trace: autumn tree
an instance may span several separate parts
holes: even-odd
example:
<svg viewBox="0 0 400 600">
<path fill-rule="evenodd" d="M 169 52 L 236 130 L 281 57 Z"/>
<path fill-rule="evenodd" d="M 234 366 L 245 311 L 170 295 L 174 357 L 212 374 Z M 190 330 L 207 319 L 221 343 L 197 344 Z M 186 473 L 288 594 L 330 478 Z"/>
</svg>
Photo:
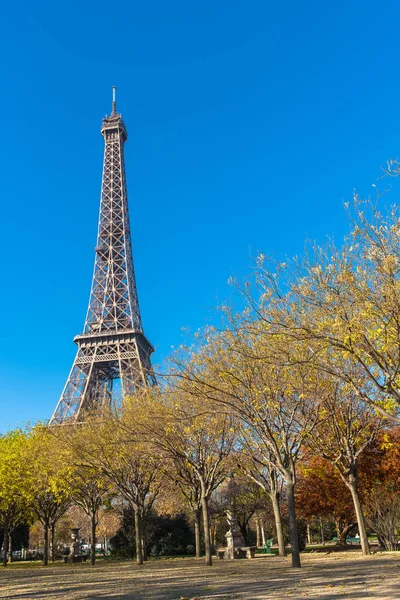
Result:
<svg viewBox="0 0 400 600">
<path fill-rule="evenodd" d="M 387 550 L 396 550 L 398 546 L 398 533 L 400 525 L 400 430 L 398 426 L 382 431 L 367 454 L 361 462 L 361 473 L 368 468 L 370 472 L 368 484 L 368 492 L 365 496 L 364 504 L 366 511 L 366 518 L 369 525 L 378 535 L 380 541 Z"/>
<path fill-rule="evenodd" d="M 71 493 L 74 503 L 82 509 L 90 519 L 91 561 L 91 565 L 94 566 L 96 558 L 96 532 L 99 521 L 100 510 L 111 496 L 110 485 L 103 475 L 99 468 L 85 466 L 79 465 L 79 459 L 78 464 L 74 470 L 72 488 Z"/>
<path fill-rule="evenodd" d="M 374 439 L 382 426 L 382 419 L 378 418 L 373 408 L 354 392 L 354 387 L 349 385 L 342 380 L 326 377 L 324 387 L 321 393 L 319 407 L 320 420 L 308 442 L 309 448 L 317 454 L 331 463 L 350 492 L 353 500 L 363 554 L 369 555 L 369 548 L 365 521 L 359 489 L 359 466 L 360 458 Z M 353 372 L 355 367 L 347 362 L 342 362 L 342 372 L 351 369 Z M 352 373 L 351 377 L 354 382 L 357 376 Z"/>
<path fill-rule="evenodd" d="M 24 466 L 23 456 L 25 446 L 27 442 L 27 434 L 21 430 L 14 430 L 4 435 L 0 436 L 0 452 L 1 456 L 0 467 L 0 525 L 3 530 L 3 566 L 7 565 L 10 537 L 14 529 L 24 520 L 29 519 L 29 508 L 26 501 L 24 493 L 25 489 Z"/>
<path fill-rule="evenodd" d="M 355 393 L 382 415 L 395 422 L 400 423 L 400 248 L 399 244 L 400 224 L 398 207 L 393 207 L 382 215 L 372 202 L 363 202 L 355 196 L 351 233 L 338 248 L 332 242 L 322 246 L 309 246 L 304 258 L 273 266 L 263 255 L 259 256 L 254 286 L 242 287 L 241 291 L 247 302 L 273 330 L 295 343 L 307 344 L 315 367 L 334 376 L 352 387 Z M 358 368 L 341 370 L 342 361 L 352 362 Z"/>
<path fill-rule="evenodd" d="M 121 522 L 121 515 L 119 510 L 118 512 L 118 503 L 116 507 L 116 499 L 114 498 L 113 502 L 105 506 L 100 508 L 98 515 L 99 515 L 97 528 L 96 530 L 98 537 L 103 539 L 103 544 L 106 551 L 108 547 L 108 540 L 116 534 Z"/>
<path fill-rule="evenodd" d="M 400 522 L 399 502 L 400 498 L 399 490 L 400 474 L 399 428 L 397 426 L 379 431 L 374 438 L 359 455 L 357 461 L 357 475 L 360 499 L 368 524 L 378 535 L 380 542 L 388 549 L 397 549 L 397 529 Z M 347 536 L 357 523 L 354 503 L 348 486 L 332 462 L 320 456 L 311 456 L 301 467 L 296 497 L 301 516 L 307 519 L 320 515 L 332 518 L 336 525 L 339 540 L 343 545 Z"/>
<path fill-rule="evenodd" d="M 51 427 L 46 431 L 53 439 L 54 444 L 62 455 L 62 459 L 69 469 L 68 477 L 65 483 L 68 487 L 68 497 L 73 504 L 81 508 L 90 520 L 91 562 L 93 567 L 95 563 L 96 545 L 96 531 L 99 520 L 99 510 L 111 496 L 110 485 L 99 468 L 87 464 L 85 458 L 82 459 L 82 447 L 87 442 L 82 437 L 82 428 L 78 425 L 65 425 L 61 427 Z M 54 560 L 54 524 L 52 530 L 52 560 Z M 76 450 L 80 448 L 80 453 Z"/>
<path fill-rule="evenodd" d="M 201 522 L 202 506 L 201 497 L 202 497 L 200 480 L 192 466 L 188 461 L 175 457 L 175 459 L 169 459 L 165 466 L 164 471 L 168 479 L 172 481 L 174 485 L 178 488 L 181 495 L 181 501 L 186 503 L 193 518 L 195 537 L 195 546 L 196 558 L 201 558 Z"/>
<path fill-rule="evenodd" d="M 257 315 L 246 312 L 240 315 L 230 316 L 230 328 L 221 333 L 206 332 L 203 345 L 187 359 L 175 357 L 176 376 L 180 377 L 192 394 L 207 400 L 227 414 L 232 414 L 243 423 L 247 448 L 254 457 L 254 468 L 260 466 L 264 480 L 268 475 L 267 465 L 277 470 L 285 483 L 288 504 L 292 561 L 292 567 L 301 567 L 294 496 L 296 477 L 296 467 L 305 441 L 311 433 L 319 417 L 315 407 L 319 400 L 319 379 L 307 368 L 306 359 L 309 350 L 298 346 L 292 350 L 297 353 L 297 365 L 287 363 L 288 346 L 280 337 L 267 335 L 265 323 L 259 320 Z M 268 488 L 260 479 L 254 478 L 267 492 Z"/>
<path fill-rule="evenodd" d="M 308 521 L 317 517 L 326 517 L 332 519 L 335 524 L 339 543 L 345 547 L 347 537 L 357 524 L 351 493 L 332 464 L 332 463 L 323 458 L 315 456 L 310 458 L 300 466 L 296 491 L 296 502 L 300 516 Z"/>
<path fill-rule="evenodd" d="M 229 477 L 226 481 L 217 491 L 217 498 L 220 510 L 232 511 L 236 518 L 244 540 L 247 546 L 249 543 L 249 526 L 252 518 L 258 510 L 264 509 L 269 500 L 267 495 L 258 484 L 251 479 L 239 472 L 236 476 Z"/>
<path fill-rule="evenodd" d="M 153 446 L 159 450 L 164 458 L 170 460 L 174 467 L 173 476 L 195 509 L 198 501 L 201 505 L 203 521 L 206 565 L 210 566 L 212 562 L 209 505 L 210 498 L 213 492 L 225 478 L 231 467 L 230 457 L 236 437 L 234 418 L 224 413 L 208 411 L 197 394 L 191 394 L 190 390 L 174 385 L 166 391 L 150 390 L 130 405 L 129 409 L 137 416 L 141 410 L 142 418 L 140 426 Z"/>
<path fill-rule="evenodd" d="M 264 446 L 262 453 L 255 447 L 251 429 L 242 424 L 240 428 L 242 444 L 242 450 L 239 455 L 238 462 L 239 469 L 245 473 L 249 478 L 257 484 L 270 499 L 274 516 L 275 528 L 279 551 L 279 556 L 286 557 L 286 551 L 284 537 L 280 502 L 282 491 L 283 481 L 279 471 L 276 466 L 275 453 L 272 449 Z"/>
<path fill-rule="evenodd" d="M 139 435 L 135 424 L 136 418 L 134 414 L 124 410 L 119 414 L 110 412 L 103 413 L 101 417 L 97 415 L 89 416 L 75 431 L 72 443 L 72 434 L 64 435 L 65 442 L 73 447 L 79 467 L 93 470 L 106 480 L 113 490 L 121 496 L 133 510 L 135 518 L 136 544 L 136 560 L 138 564 L 143 564 L 143 529 L 146 517 L 151 510 L 152 506 L 162 484 L 161 469 L 161 457 L 150 451 Z"/>
<path fill-rule="evenodd" d="M 390 551 L 397 550 L 399 545 L 398 533 L 400 525 L 400 495 L 392 490 L 389 490 L 387 485 L 380 481 L 376 483 L 373 489 L 373 493 L 366 502 L 367 514 L 366 518 L 369 525 L 377 533 L 379 541 L 385 549 Z"/>
<path fill-rule="evenodd" d="M 70 506 L 71 500 L 70 494 L 72 474 L 72 468 L 61 447 L 56 441 L 47 427 L 38 426 L 33 429 L 24 450 L 23 462 L 25 467 L 26 487 L 25 499 L 31 507 L 33 512 L 42 525 L 44 534 L 44 549 L 43 564 L 47 566 L 49 557 L 49 535 L 50 533 L 53 551 L 51 556 L 54 561 L 54 533 L 57 522 Z"/>
</svg>

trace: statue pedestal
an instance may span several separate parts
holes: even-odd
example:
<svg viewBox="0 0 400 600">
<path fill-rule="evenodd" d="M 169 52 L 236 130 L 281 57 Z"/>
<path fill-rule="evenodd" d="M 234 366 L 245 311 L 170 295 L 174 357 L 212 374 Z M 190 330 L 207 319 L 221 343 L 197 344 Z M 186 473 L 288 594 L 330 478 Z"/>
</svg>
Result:
<svg viewBox="0 0 400 600">
<path fill-rule="evenodd" d="M 220 559 L 227 559 L 229 560 L 246 558 L 250 559 L 255 557 L 256 546 L 245 546 L 244 540 L 240 529 L 231 516 L 230 518 L 230 529 L 225 535 L 227 542 L 226 548 L 218 548 L 217 554 Z"/>
<path fill-rule="evenodd" d="M 236 500 L 235 502 L 237 488 L 234 484 L 232 473 L 224 484 L 225 488 L 225 493 L 228 492 L 227 497 L 227 506 L 226 515 L 229 527 L 229 531 L 225 535 L 227 544 L 226 548 L 222 547 L 218 548 L 217 555 L 220 559 L 229 559 L 227 560 L 246 558 L 254 558 L 255 556 L 256 546 L 246 546 L 238 522 L 236 514 Z"/>
<path fill-rule="evenodd" d="M 225 554 L 224 558 L 229 559 L 235 559 L 240 557 L 239 548 L 244 546 L 244 542 L 243 537 L 239 528 L 232 526 L 230 530 L 225 535 L 227 542 L 227 546 L 225 550 Z"/>
<path fill-rule="evenodd" d="M 79 532 L 80 528 L 74 528 L 70 531 L 72 532 L 71 536 L 72 540 L 69 550 L 69 554 L 64 558 L 65 562 L 72 563 L 86 561 L 87 557 L 86 555 L 81 554 L 81 545 L 79 541 Z"/>
</svg>

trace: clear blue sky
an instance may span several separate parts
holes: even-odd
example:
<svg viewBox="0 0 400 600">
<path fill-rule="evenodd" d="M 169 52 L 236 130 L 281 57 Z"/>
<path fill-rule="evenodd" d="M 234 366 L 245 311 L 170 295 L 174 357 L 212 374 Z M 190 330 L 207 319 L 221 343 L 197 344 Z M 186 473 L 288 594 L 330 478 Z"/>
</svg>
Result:
<svg viewBox="0 0 400 600">
<path fill-rule="evenodd" d="M 0 47 L 2 62 L 0 104 L 2 131 L 1 159 L 0 432 L 15 424 L 51 417 L 76 353 L 72 337 L 82 331 L 92 275 L 100 190 L 103 144 L 99 130 L 102 116 L 110 110 L 111 85 L 118 86 L 118 105 L 129 131 L 126 156 L 135 266 L 145 332 L 156 348 L 155 362 L 160 362 L 182 339 L 182 327 L 198 328 L 214 317 L 213 307 L 232 292 L 226 283 L 230 275 L 244 276 L 251 267 L 251 257 L 259 251 L 279 257 L 301 253 L 306 236 L 322 241 L 330 234 L 339 240 L 348 228 L 342 202 L 351 199 L 353 188 L 368 196 L 385 160 L 400 155 L 400 77 L 398 71 L 400 11 L 399 2 L 337 2 L 181 0 L 32 2 L 17 1 L 0 3 L 1 34 Z M 395 186 L 390 200 L 399 196 Z"/>
</svg>

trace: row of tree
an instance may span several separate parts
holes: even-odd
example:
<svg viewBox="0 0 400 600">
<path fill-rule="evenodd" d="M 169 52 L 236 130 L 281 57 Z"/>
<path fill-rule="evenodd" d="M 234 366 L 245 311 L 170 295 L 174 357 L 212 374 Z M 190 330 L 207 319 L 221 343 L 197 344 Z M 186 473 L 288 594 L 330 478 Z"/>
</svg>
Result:
<svg viewBox="0 0 400 600">
<path fill-rule="evenodd" d="M 135 534 L 136 560 L 140 565 L 147 557 L 148 548 L 158 544 L 153 533 L 155 513 L 166 515 L 186 513 L 194 523 L 196 556 L 200 556 L 204 543 L 207 564 L 211 564 L 212 546 L 216 539 L 215 520 L 228 510 L 236 512 L 246 543 L 250 519 L 255 516 L 256 530 L 270 512 L 273 516 L 274 531 L 267 525 L 267 532 L 278 540 L 280 554 L 284 556 L 286 540 L 284 524 L 290 514 L 287 487 L 279 470 L 273 468 L 260 452 L 260 441 L 250 437 L 247 426 L 243 434 L 241 423 L 224 413 L 212 412 L 205 401 L 200 405 L 176 390 L 162 397 L 160 390 L 146 390 L 138 397 L 126 400 L 124 409 L 105 415 L 89 416 L 82 424 L 55 428 L 38 427 L 26 432 L 12 432 L 0 438 L 3 461 L 0 468 L 0 524 L 4 529 L 3 562 L 7 561 L 8 537 L 19 523 L 39 520 L 43 527 L 44 563 L 48 563 L 50 546 L 54 557 L 54 537 L 56 525 L 71 506 L 79 506 L 90 520 L 91 557 L 94 565 L 98 521 L 104 510 L 113 508 L 135 517 L 130 530 Z M 389 550 L 397 547 L 397 527 L 400 523 L 399 494 L 400 461 L 397 428 L 384 427 L 356 458 L 357 495 L 370 526 Z M 310 524 L 315 517 L 333 518 L 340 543 L 345 544 L 347 536 L 357 523 L 354 500 L 339 468 L 326 458 L 326 452 L 316 453 L 309 441 L 303 447 L 298 459 L 296 503 L 300 517 Z M 75 525 L 82 525 L 76 513 L 70 513 Z M 301 534 L 297 540 L 301 551 Z"/>
<path fill-rule="evenodd" d="M 300 551 L 296 509 L 296 484 L 314 475 L 323 483 L 322 473 L 331 473 L 332 493 L 344 488 L 353 507 L 364 555 L 369 553 L 365 515 L 372 500 L 376 500 L 376 514 L 398 503 L 398 482 L 387 466 L 397 461 L 400 385 L 400 221 L 395 208 L 384 217 L 370 204 L 364 206 L 355 198 L 356 213 L 351 234 L 340 249 L 332 245 L 308 248 L 305 259 L 274 265 L 260 255 L 252 279 L 243 286 L 234 282 L 244 306 L 239 310 L 222 305 L 220 327 L 209 327 L 197 334 L 193 344 L 176 352 L 156 388 L 146 388 L 106 412 L 86 415 L 81 424 L 47 428 L 39 427 L 27 435 L 17 431 L 1 438 L 3 461 L 0 472 L 10 482 L 0 488 L 0 506 L 5 536 L 27 506 L 44 525 L 45 563 L 48 558 L 48 540 L 60 515 L 71 500 L 83 507 L 91 519 L 93 545 L 98 509 L 108 495 L 120 497 L 134 513 L 137 563 L 146 559 L 146 523 L 156 503 L 169 502 L 173 497 L 191 509 L 195 525 L 196 552 L 199 556 L 202 519 L 206 564 L 211 566 L 210 503 L 215 492 L 230 475 L 239 473 L 254 483 L 271 500 L 280 555 L 285 555 L 285 542 L 282 524 L 282 500 L 288 512 L 292 566 L 300 568 Z M 336 513 L 330 507 L 303 508 L 314 501 L 311 487 L 307 483 L 302 492 L 301 509 L 307 517 Z M 374 461 L 379 454 L 381 469 L 362 469 L 363 462 Z M 395 516 L 387 526 L 394 541 L 396 534 Z M 338 527 L 338 536 L 344 538 L 343 528 Z"/>
<path fill-rule="evenodd" d="M 364 203 L 355 197 L 351 233 L 339 249 L 332 242 L 324 247 L 308 247 L 304 259 L 273 265 L 263 256 L 258 257 L 254 276 L 244 285 L 236 284 L 236 289 L 244 302 L 244 309 L 238 312 L 227 306 L 220 307 L 224 317 L 219 328 L 210 328 L 198 335 L 197 342 L 174 357 L 172 375 L 167 380 L 164 396 L 173 398 L 176 393 L 186 394 L 188 403 L 200 402 L 204 408 L 234 419 L 241 451 L 247 458 L 241 467 L 270 497 L 274 507 L 278 542 L 283 553 L 279 500 L 280 484 L 284 484 L 288 508 L 291 538 L 292 566 L 300 567 L 295 501 L 295 487 L 299 465 L 304 466 L 310 454 L 329 462 L 351 495 L 363 553 L 370 553 L 360 490 L 359 467 L 361 458 L 376 440 L 384 441 L 388 428 L 400 422 L 400 222 L 397 207 L 391 209 L 383 216 L 370 202 Z"/>
</svg>

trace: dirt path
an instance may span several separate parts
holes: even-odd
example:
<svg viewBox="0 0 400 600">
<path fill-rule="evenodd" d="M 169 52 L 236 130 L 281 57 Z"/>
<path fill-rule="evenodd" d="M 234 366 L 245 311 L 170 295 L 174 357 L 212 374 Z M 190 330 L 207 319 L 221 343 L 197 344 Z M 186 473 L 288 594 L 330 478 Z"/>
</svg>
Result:
<svg viewBox="0 0 400 600">
<path fill-rule="evenodd" d="M 298 600 L 309 598 L 325 600 L 350 598 L 364 600 L 372 599 L 389 600 L 400 599 L 400 553 L 386 553 L 363 558 L 359 552 L 324 555 L 303 555 L 303 569 L 296 571 L 291 570 L 289 560 L 267 556 L 257 558 L 253 561 L 215 561 L 213 568 L 206 568 L 200 560 L 184 559 L 152 561 L 139 568 L 132 562 L 104 562 L 93 569 L 87 563 L 71 566 L 62 565 L 46 568 L 12 566 L 0 571 L 0 598 L 14 599 L 79 600 L 107 599 L 134 600 L 255 600 L 292 598 Z"/>
</svg>

